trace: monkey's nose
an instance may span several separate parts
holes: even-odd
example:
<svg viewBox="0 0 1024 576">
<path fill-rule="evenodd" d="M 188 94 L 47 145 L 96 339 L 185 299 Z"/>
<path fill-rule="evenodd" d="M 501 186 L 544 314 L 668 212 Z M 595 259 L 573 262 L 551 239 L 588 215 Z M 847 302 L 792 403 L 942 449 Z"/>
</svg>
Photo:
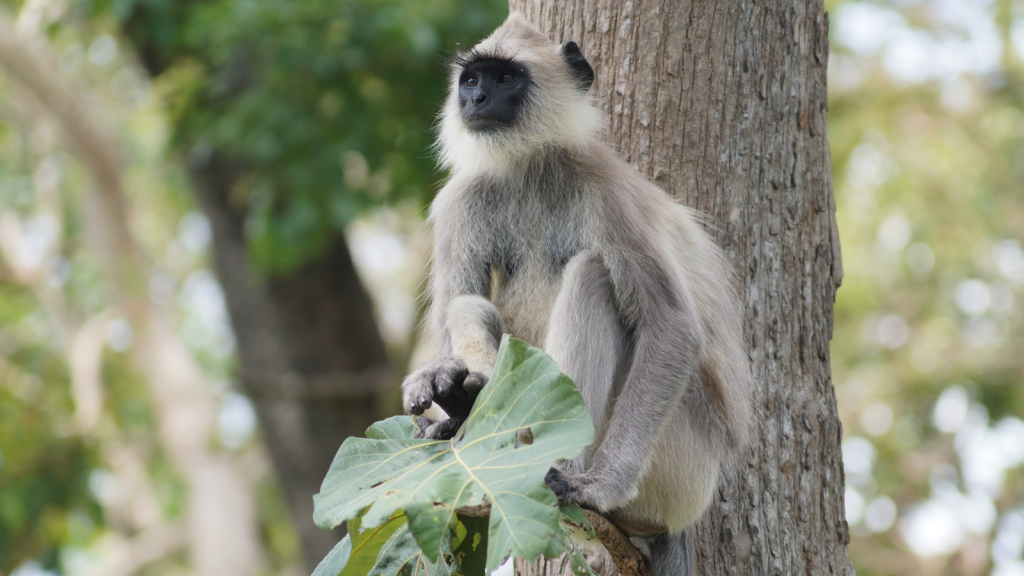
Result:
<svg viewBox="0 0 1024 576">
<path fill-rule="evenodd" d="M 479 92 L 481 93 L 474 94 L 471 101 L 475 104 L 480 104 L 486 100 L 487 96 L 485 93 Z"/>
</svg>

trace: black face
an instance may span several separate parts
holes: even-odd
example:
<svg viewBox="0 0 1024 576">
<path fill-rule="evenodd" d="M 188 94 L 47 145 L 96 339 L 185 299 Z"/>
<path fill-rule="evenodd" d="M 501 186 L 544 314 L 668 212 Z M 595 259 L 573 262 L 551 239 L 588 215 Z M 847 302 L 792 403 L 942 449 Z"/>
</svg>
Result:
<svg viewBox="0 0 1024 576">
<path fill-rule="evenodd" d="M 470 130 L 479 132 L 497 130 L 514 126 L 525 101 L 530 84 L 530 79 L 525 68 L 505 59 L 482 59 L 471 62 L 464 67 L 459 80 L 459 101 L 463 119 Z"/>
</svg>

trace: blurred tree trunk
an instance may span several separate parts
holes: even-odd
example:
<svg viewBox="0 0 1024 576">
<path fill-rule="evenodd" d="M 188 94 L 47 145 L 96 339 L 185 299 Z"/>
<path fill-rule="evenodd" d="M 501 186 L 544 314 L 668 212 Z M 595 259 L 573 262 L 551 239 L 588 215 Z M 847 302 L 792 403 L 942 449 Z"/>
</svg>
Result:
<svg viewBox="0 0 1024 576">
<path fill-rule="evenodd" d="M 693 537 L 696 574 L 854 574 L 845 549 L 849 539 L 844 514 L 844 481 L 840 449 L 841 431 L 830 373 L 829 354 L 834 293 L 842 277 L 826 133 L 826 77 L 828 21 L 821 0 L 759 2 L 570 0 L 511 0 L 511 5 L 557 41 L 577 40 L 597 72 L 594 90 L 608 118 L 608 138 L 622 154 L 667 191 L 711 217 L 712 230 L 737 267 L 746 314 L 745 329 L 756 384 L 755 401 L 759 429 L 744 461 L 728 476 Z M 568 574 L 553 563 L 531 573 Z"/>
<path fill-rule="evenodd" d="M 247 205 L 231 203 L 231 191 L 247 169 L 246 165 L 200 143 L 179 150 L 186 159 L 199 204 L 212 225 L 214 269 L 223 288 L 237 344 L 241 386 L 254 404 L 263 439 L 270 453 L 277 478 L 301 542 L 304 562 L 310 573 L 345 533 L 342 527 L 328 533 L 313 524 L 313 500 L 341 443 L 349 436 L 360 435 L 378 418 L 378 390 L 391 379 L 392 368 L 372 312 L 372 304 L 356 272 L 344 235 L 336 232 L 323 256 L 313 259 L 286 277 L 265 275 L 252 269 L 244 231 Z M 146 34 L 146 29 L 165 16 L 138 4 L 124 27 L 150 77 L 157 78 L 166 68 L 170 58 Z M 239 59 L 238 70 L 217 71 L 223 77 L 245 82 L 244 59 Z"/>
<path fill-rule="evenodd" d="M 344 236 L 337 234 L 325 256 L 309 262 L 288 277 L 263 277 L 251 270 L 244 233 L 245 212 L 229 203 L 231 187 L 246 168 L 215 153 L 192 152 L 188 162 L 199 202 L 212 225 L 214 261 L 226 298 L 238 346 L 241 382 L 256 408 L 262 432 L 293 521 L 301 538 L 306 566 L 311 572 L 344 534 L 343 529 L 327 532 L 313 525 L 313 495 L 317 492 L 340 445 L 348 436 L 361 435 L 377 418 L 378 385 L 391 380 L 389 361 L 372 312 L 372 304 L 357 275 Z"/>
</svg>

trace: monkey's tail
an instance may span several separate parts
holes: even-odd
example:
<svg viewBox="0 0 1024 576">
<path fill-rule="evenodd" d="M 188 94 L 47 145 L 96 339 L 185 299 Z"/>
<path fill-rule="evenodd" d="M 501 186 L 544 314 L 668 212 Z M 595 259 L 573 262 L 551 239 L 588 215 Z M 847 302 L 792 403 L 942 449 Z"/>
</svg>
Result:
<svg viewBox="0 0 1024 576">
<path fill-rule="evenodd" d="M 692 528 L 689 528 L 678 534 L 665 533 L 647 537 L 647 541 L 653 576 L 691 576 L 693 572 L 693 547 Z"/>
</svg>

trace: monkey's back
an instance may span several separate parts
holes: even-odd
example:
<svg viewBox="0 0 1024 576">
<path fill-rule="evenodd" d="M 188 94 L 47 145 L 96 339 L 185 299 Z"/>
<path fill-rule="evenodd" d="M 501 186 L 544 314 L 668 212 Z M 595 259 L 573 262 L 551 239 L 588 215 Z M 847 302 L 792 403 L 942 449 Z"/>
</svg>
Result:
<svg viewBox="0 0 1024 576">
<path fill-rule="evenodd" d="M 629 285 L 628 274 L 649 274 L 641 285 L 655 285 L 665 292 L 677 291 L 695 313 L 699 337 L 698 366 L 675 413 L 661 431 L 642 479 L 637 496 L 619 511 L 619 516 L 657 523 L 674 532 L 695 521 L 707 506 L 721 473 L 719 462 L 731 463 L 737 450 L 745 445 L 749 434 L 751 381 L 742 336 L 742 306 L 735 292 L 733 272 L 723 252 L 707 232 L 695 212 L 679 203 L 608 149 L 600 150 L 595 156 L 601 169 L 595 171 L 603 207 L 599 225 L 602 232 L 598 243 L 615 283 Z M 617 297 L 626 324 L 646 321 L 641 309 L 631 310 L 630 298 L 641 300 L 660 297 L 655 294 L 634 295 L 619 287 Z M 645 268 L 665 265 L 668 279 L 662 279 Z M 680 378 L 675 374 L 661 374 L 665 381 Z M 666 499 L 671 499 L 675 505 L 665 506 Z"/>
</svg>

